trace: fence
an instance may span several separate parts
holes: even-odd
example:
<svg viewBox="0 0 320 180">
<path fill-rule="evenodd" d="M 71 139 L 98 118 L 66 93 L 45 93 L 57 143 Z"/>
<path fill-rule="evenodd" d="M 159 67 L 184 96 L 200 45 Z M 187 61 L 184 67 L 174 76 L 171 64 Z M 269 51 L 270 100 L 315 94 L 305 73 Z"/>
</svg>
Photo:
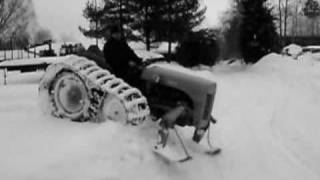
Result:
<svg viewBox="0 0 320 180">
<path fill-rule="evenodd" d="M 20 50 L 16 49 L 18 50 L 0 50 L 0 61 L 12 60 L 19 59 L 25 59 L 38 57 L 38 54 L 35 54 L 34 52 L 18 49 Z"/>
<path fill-rule="evenodd" d="M 293 43 L 297 44 L 301 46 L 314 45 L 320 45 L 320 37 L 318 36 L 300 36 L 296 37 L 288 37 L 284 39 L 285 45 L 287 45 Z"/>
</svg>

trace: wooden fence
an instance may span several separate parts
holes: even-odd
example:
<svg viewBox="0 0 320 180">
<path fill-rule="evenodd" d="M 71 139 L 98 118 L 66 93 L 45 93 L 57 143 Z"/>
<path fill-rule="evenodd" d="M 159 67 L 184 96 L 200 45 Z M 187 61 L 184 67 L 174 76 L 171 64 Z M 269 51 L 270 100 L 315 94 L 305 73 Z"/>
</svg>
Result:
<svg viewBox="0 0 320 180">
<path fill-rule="evenodd" d="M 13 60 L 22 59 L 26 59 L 39 57 L 39 55 L 35 53 L 34 52 L 34 51 L 19 49 L 15 50 L 0 50 L 0 61 Z"/>
</svg>

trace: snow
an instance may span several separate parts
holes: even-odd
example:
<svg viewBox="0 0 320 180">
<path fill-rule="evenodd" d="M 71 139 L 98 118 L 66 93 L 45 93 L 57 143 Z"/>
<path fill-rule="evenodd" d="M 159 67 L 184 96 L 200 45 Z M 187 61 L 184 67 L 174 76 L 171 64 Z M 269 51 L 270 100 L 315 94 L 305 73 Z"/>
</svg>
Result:
<svg viewBox="0 0 320 180">
<path fill-rule="evenodd" d="M 283 53 L 287 55 L 292 56 L 294 58 L 296 58 L 302 53 L 303 49 L 301 46 L 295 44 L 291 44 L 283 48 Z"/>
<path fill-rule="evenodd" d="M 203 154 L 206 147 L 205 139 L 199 146 L 191 142 L 192 128 L 178 128 L 194 159 L 183 164 L 167 164 L 152 154 L 151 150 L 156 140 L 156 125 L 149 121 L 138 127 L 125 126 L 120 123 L 109 121 L 100 124 L 86 123 L 77 123 L 62 119 L 58 119 L 42 114 L 38 105 L 38 84 L 43 72 L 23 73 L 12 72 L 8 77 L 8 86 L 0 85 L 0 179 L 34 179 L 77 179 L 81 180 L 104 179 L 176 179 L 187 180 L 198 179 L 209 180 L 213 179 L 226 180 L 246 179 L 251 180 L 261 179 L 320 180 L 320 151 L 319 136 L 320 114 L 318 108 L 320 104 L 320 81 L 319 60 L 315 57 L 307 54 L 299 57 L 299 61 L 276 54 L 270 54 L 262 59 L 255 65 L 246 66 L 222 64 L 205 70 L 192 71 L 194 74 L 217 82 L 218 87 L 213 114 L 218 121 L 217 125 L 211 127 L 211 136 L 215 145 L 222 148 L 222 153 L 214 158 Z M 173 132 L 170 136 L 169 148 L 181 151 Z M 188 71 L 176 65 L 169 67 L 181 71 Z"/>
<path fill-rule="evenodd" d="M 164 58 L 164 56 L 160 54 L 154 52 L 143 50 L 134 50 L 134 51 L 138 57 L 142 58 L 145 61 L 149 59 L 159 59 Z"/>
<path fill-rule="evenodd" d="M 51 57 L 45 57 L 37 58 L 23 59 L 9 60 L 1 62 L 0 63 L 0 67 L 14 67 L 18 66 L 33 65 L 49 64 L 58 63 L 66 60 L 75 55 L 67 55 L 69 56 Z"/>
<path fill-rule="evenodd" d="M 30 65 L 30 64 L 35 65 L 40 65 L 46 63 L 39 59 L 23 59 L 21 60 L 11 60 L 5 61 L 0 63 L 0 66 L 7 67 L 15 66 L 19 66 Z"/>
<path fill-rule="evenodd" d="M 158 43 L 153 43 L 151 46 L 151 51 L 155 53 L 162 54 L 166 54 L 168 53 L 168 49 L 169 45 L 167 42 L 160 42 Z M 128 43 L 130 47 L 136 51 L 137 50 L 146 50 L 146 44 L 144 42 L 138 41 L 132 41 Z M 178 45 L 177 43 L 173 43 L 171 44 L 172 52 L 175 52 Z"/>
</svg>

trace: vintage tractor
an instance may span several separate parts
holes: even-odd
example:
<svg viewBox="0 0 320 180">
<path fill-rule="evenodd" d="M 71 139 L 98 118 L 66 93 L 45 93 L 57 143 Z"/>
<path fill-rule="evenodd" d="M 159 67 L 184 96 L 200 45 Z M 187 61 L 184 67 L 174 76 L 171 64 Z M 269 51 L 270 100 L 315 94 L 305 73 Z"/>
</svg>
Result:
<svg viewBox="0 0 320 180">
<path fill-rule="evenodd" d="M 125 122 L 129 124 L 138 125 L 147 119 L 151 119 L 159 123 L 159 135 L 160 139 L 157 148 L 165 147 L 170 128 L 176 131 L 175 126 L 191 126 L 195 128 L 193 139 L 198 144 L 210 127 L 210 123 L 216 123 L 215 119 L 211 115 L 213 107 L 214 98 L 216 93 L 216 83 L 201 77 L 195 75 L 191 70 L 162 61 L 161 56 L 148 53 L 137 52 L 138 56 L 144 59 L 144 63 L 140 65 L 132 66 L 130 71 L 134 73 L 128 78 L 123 77 L 123 79 L 116 77 L 109 71 L 101 68 L 94 62 L 83 57 L 75 56 L 71 56 L 63 62 L 50 65 L 47 70 L 40 84 L 40 95 L 44 100 L 44 109 L 48 109 L 52 115 L 61 118 L 68 118 L 74 121 L 82 121 L 102 122 L 108 119 Z M 185 148 L 186 157 L 182 160 L 187 160 L 191 157 Z M 216 149 L 212 153 L 220 151 Z"/>
</svg>

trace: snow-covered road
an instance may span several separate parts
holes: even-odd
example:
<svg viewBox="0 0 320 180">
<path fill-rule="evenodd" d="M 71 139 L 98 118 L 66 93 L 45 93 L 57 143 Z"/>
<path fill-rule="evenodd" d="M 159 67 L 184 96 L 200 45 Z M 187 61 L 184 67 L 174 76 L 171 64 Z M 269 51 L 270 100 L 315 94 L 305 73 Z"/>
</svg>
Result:
<svg viewBox="0 0 320 180">
<path fill-rule="evenodd" d="M 0 85 L 0 179 L 54 180 L 61 179 L 93 180 L 98 179 L 114 180 L 119 179 L 183 179 L 189 180 L 196 179 L 209 180 L 213 179 L 226 180 L 251 179 L 298 180 L 302 179 L 311 180 L 320 180 L 320 144 L 318 138 L 320 134 L 320 112 L 318 108 L 320 104 L 320 65 L 306 58 L 298 61 L 271 54 L 255 65 L 246 67 L 221 65 L 213 68 L 213 72 L 203 71 L 197 72 L 201 76 L 215 80 L 218 84 L 218 90 L 215 102 L 213 115 L 218 119 L 218 124 L 212 128 L 212 137 L 216 145 L 220 146 L 223 150 L 219 156 L 209 157 L 203 154 L 206 145 L 203 141 L 199 147 L 191 142 L 192 128 L 179 129 L 187 143 L 188 148 L 194 156 L 193 160 L 183 164 L 166 164 L 155 157 L 150 151 L 156 140 L 156 126 L 150 122 L 140 127 L 125 127 L 115 122 L 107 122 L 102 124 L 78 123 L 57 119 L 43 115 L 38 107 L 37 86 L 41 73 L 19 75 L 15 74 L 9 75 L 9 86 Z M 179 149 L 173 140 L 172 146 Z"/>
</svg>

